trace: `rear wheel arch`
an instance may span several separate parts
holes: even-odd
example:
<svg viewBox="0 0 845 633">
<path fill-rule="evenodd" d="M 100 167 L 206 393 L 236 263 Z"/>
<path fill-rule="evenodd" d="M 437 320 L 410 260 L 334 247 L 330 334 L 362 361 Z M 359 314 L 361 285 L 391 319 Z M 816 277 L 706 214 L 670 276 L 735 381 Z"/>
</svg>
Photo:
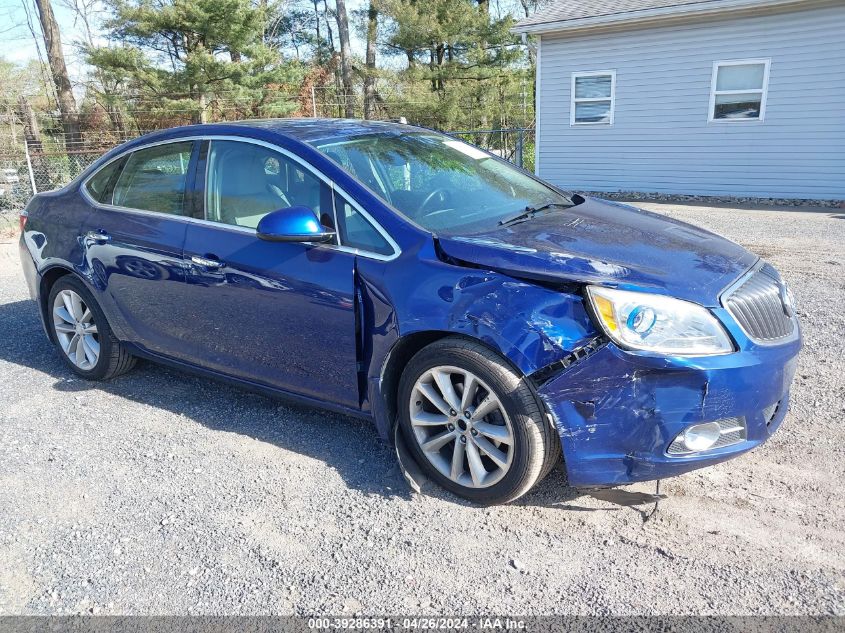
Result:
<svg viewBox="0 0 845 633">
<path fill-rule="evenodd" d="M 71 271 L 66 274 L 58 274 L 52 281 L 45 299 L 47 315 L 47 330 L 63 361 L 78 375 L 88 380 L 108 380 L 128 371 L 135 365 L 136 359 L 114 335 L 102 309 L 84 279 Z M 55 331 L 61 325 L 65 337 L 62 343 L 57 340 L 63 336 Z M 63 307 L 62 311 L 55 309 L 56 305 Z"/>
<path fill-rule="evenodd" d="M 67 276 L 71 276 L 80 281 L 90 293 L 97 295 L 92 287 L 91 280 L 68 266 L 61 264 L 57 264 L 48 268 L 41 272 L 41 280 L 39 288 L 39 307 L 45 320 L 45 324 L 49 322 L 49 308 L 48 304 L 49 296 L 54 285 L 61 279 Z M 47 327 L 50 340 L 55 343 L 54 336 Z"/>
<path fill-rule="evenodd" d="M 49 324 L 48 305 L 48 301 L 52 288 L 59 279 L 68 275 L 75 275 L 74 271 L 63 266 L 58 265 L 50 268 L 42 272 L 39 290 L 39 305 L 45 324 Z M 51 341 L 55 343 L 55 336 L 51 328 L 47 327 L 47 332 Z"/>
</svg>

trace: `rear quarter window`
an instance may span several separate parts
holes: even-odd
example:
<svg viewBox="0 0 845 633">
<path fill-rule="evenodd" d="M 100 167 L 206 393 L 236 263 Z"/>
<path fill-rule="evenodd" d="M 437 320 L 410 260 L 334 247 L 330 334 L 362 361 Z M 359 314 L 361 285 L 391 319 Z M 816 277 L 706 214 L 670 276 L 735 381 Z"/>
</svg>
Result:
<svg viewBox="0 0 845 633">
<path fill-rule="evenodd" d="M 85 186 L 88 193 L 92 198 L 98 202 L 110 202 L 110 195 L 114 182 L 115 178 L 124 160 L 119 159 L 111 162 L 103 167 L 88 180 Z"/>
</svg>

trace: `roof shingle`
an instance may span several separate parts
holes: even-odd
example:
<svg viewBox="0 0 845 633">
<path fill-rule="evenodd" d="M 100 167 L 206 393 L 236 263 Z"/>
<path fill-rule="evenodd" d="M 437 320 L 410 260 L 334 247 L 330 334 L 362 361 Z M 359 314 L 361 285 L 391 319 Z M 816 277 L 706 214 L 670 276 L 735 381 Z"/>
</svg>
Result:
<svg viewBox="0 0 845 633">
<path fill-rule="evenodd" d="M 634 13 L 638 11 L 696 4 L 706 4 L 717 0 L 571 0 L 557 0 L 534 14 L 520 21 L 516 26 L 516 30 L 525 27 L 543 24 L 629 13 Z"/>
</svg>

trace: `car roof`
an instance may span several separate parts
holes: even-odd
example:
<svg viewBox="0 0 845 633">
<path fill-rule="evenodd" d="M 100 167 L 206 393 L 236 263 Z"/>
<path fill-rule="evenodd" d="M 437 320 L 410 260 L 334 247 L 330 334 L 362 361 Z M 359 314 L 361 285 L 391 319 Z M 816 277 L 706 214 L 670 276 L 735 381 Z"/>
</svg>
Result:
<svg viewBox="0 0 845 633">
<path fill-rule="evenodd" d="M 290 144 L 297 145 L 316 143 L 322 141 L 335 142 L 371 134 L 398 137 L 412 133 L 435 132 L 429 129 L 400 123 L 351 119 L 309 118 L 275 118 L 188 125 L 157 130 L 129 140 L 107 152 L 79 175 L 78 179 L 83 180 L 117 156 L 151 144 L 175 141 L 186 138 L 233 135 L 249 137 L 251 130 L 256 138 L 273 141 L 273 136 L 280 145 Z"/>
<path fill-rule="evenodd" d="M 162 131 L 169 135 L 181 135 L 195 133 L 203 135 L 211 135 L 217 132 L 224 133 L 225 128 L 242 128 L 267 131 L 306 143 L 355 137 L 370 134 L 381 134 L 387 136 L 398 136 L 413 132 L 428 131 L 422 128 L 405 124 L 383 121 L 373 121 L 352 119 L 304 118 L 277 118 L 215 123 L 211 124 L 183 126 Z"/>
</svg>

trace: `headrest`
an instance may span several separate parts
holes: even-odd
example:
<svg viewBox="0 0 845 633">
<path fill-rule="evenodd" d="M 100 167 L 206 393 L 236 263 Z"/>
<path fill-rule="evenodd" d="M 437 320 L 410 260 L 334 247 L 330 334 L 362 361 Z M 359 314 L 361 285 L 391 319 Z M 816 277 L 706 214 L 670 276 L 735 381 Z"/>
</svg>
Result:
<svg viewBox="0 0 845 633">
<path fill-rule="evenodd" d="M 238 149 L 226 152 L 222 157 L 220 165 L 220 173 L 224 175 L 221 188 L 223 194 L 251 194 L 266 191 L 268 177 L 264 170 L 264 161 L 268 157 L 250 148 L 251 149 Z"/>
<path fill-rule="evenodd" d="M 340 155 L 335 151 L 328 151 L 324 154 L 332 160 L 342 167 L 344 166 L 344 162 Z"/>
</svg>

